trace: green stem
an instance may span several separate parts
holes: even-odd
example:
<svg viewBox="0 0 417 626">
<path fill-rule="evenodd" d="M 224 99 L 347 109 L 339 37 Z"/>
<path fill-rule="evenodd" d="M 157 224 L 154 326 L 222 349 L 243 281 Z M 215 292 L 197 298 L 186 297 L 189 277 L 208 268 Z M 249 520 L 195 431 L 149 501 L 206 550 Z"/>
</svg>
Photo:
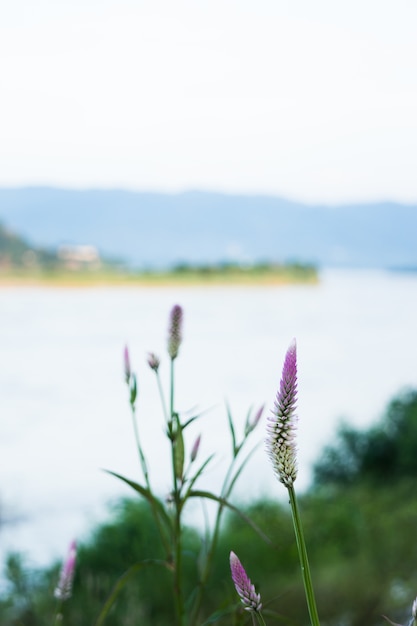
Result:
<svg viewBox="0 0 417 626">
<path fill-rule="evenodd" d="M 260 626 L 266 626 L 266 624 L 262 615 L 260 612 L 256 612 L 256 617 L 257 621 Z"/>
<path fill-rule="evenodd" d="M 183 626 L 185 621 L 183 597 L 182 582 L 182 552 L 181 529 L 181 518 L 180 520 L 181 512 L 180 507 L 176 503 L 177 509 L 176 513 L 175 536 L 175 560 L 174 583 L 175 602 L 176 606 L 178 625 Z"/>
<path fill-rule="evenodd" d="M 172 421 L 174 410 L 174 359 L 171 359 L 170 366 L 170 417 Z"/>
<path fill-rule="evenodd" d="M 174 551 L 175 555 L 174 572 L 174 597 L 176 609 L 178 626 L 183 626 L 185 621 L 182 581 L 182 541 L 181 516 L 182 506 L 180 490 L 178 484 L 175 460 L 175 433 L 180 426 L 174 422 L 174 359 L 171 359 L 170 378 L 170 418 L 169 427 L 170 431 L 174 436 L 171 440 L 172 463 L 173 481 L 173 496 L 175 508 L 174 541 Z"/>
<path fill-rule="evenodd" d="M 137 425 L 135 404 L 131 403 L 131 411 L 134 433 L 136 445 L 142 470 L 148 490 L 152 493 L 146 460 L 140 441 L 139 430 Z M 162 526 L 158 511 L 157 510 L 153 501 L 152 500 L 151 506 L 152 512 L 163 544 L 167 555 L 168 560 L 171 553 L 170 547 L 167 541 L 164 530 Z"/>
<path fill-rule="evenodd" d="M 62 610 L 63 606 L 62 600 L 58 600 L 57 602 L 57 606 L 54 617 L 53 622 L 53 626 L 57 626 L 61 624 L 62 624 L 63 618 Z"/>
<path fill-rule="evenodd" d="M 159 375 L 159 371 L 157 369 L 156 374 L 158 390 L 162 406 L 163 413 L 166 421 L 168 423 L 169 419 L 167 412 L 163 390 L 160 377 Z"/>
<path fill-rule="evenodd" d="M 219 537 L 220 525 L 224 508 L 224 504 L 219 504 L 217 510 L 212 536 L 198 585 L 198 589 L 191 613 L 190 624 L 192 626 L 197 623 L 202 602 L 204 592 L 211 569 L 212 562 Z M 235 450 L 234 456 L 226 473 L 220 494 L 222 499 L 226 499 L 230 493 L 230 489 L 233 485 L 233 481 L 229 486 L 231 476 L 235 465 L 236 460 L 242 446 L 242 445 Z"/>
<path fill-rule="evenodd" d="M 305 592 L 310 618 L 312 626 L 320 626 L 311 576 L 306 547 L 296 495 L 293 486 L 288 486 L 293 522 L 295 533 L 301 568 Z"/>
</svg>

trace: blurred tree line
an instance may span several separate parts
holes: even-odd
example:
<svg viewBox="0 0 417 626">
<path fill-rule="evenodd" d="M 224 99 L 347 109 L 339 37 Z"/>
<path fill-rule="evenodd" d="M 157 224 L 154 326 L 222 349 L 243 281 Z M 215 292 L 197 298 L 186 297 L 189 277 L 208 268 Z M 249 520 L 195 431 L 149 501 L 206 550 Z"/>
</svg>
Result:
<svg viewBox="0 0 417 626">
<path fill-rule="evenodd" d="M 393 399 L 378 424 L 362 432 L 345 425 L 340 428 L 334 444 L 326 448 L 315 465 L 312 486 L 299 500 L 322 626 L 375 626 L 385 623 L 382 614 L 399 623 L 407 622 L 411 604 L 417 594 L 417 543 L 415 539 L 417 524 L 417 390 L 409 390 Z M 234 607 L 234 612 L 218 620 L 219 624 L 250 624 L 250 617 L 240 608 L 230 576 L 229 563 L 230 549 L 238 554 L 256 588 L 261 594 L 267 623 L 307 624 L 308 620 L 289 506 L 275 500 L 254 502 L 244 511 L 270 537 L 272 544 L 266 543 L 240 518 L 231 513 L 225 521 L 221 534 L 208 593 L 204 601 L 201 623 L 210 615 L 228 605 Z M 122 500 L 113 510 L 110 520 L 96 529 L 89 540 L 79 550 L 73 596 L 64 606 L 64 623 L 73 626 L 93 625 L 114 584 L 135 561 L 162 556 L 162 548 L 147 503 L 135 500 Z M 59 565 L 42 570 L 30 571 L 20 555 L 9 555 L 5 570 L 8 584 L 0 599 L 0 623 L 4 626 L 37 626 L 52 623 L 55 607 L 53 593 L 59 574 Z M 109 626 L 169 626 L 173 613 L 169 571 L 149 568 L 137 572 L 123 589 L 104 623 Z M 198 565 L 198 554 L 204 539 L 197 530 L 190 528 L 186 534 L 184 564 L 190 588 Z"/>
</svg>

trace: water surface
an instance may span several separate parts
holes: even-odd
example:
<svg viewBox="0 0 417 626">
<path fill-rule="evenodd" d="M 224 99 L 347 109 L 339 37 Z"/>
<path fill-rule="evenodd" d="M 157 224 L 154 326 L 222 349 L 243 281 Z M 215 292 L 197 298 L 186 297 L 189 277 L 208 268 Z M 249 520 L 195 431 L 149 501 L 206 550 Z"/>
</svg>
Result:
<svg viewBox="0 0 417 626">
<path fill-rule="evenodd" d="M 139 383 L 139 424 L 145 448 L 151 452 L 151 479 L 162 496 L 169 488 L 169 460 L 163 432 L 163 420 L 153 374 L 146 365 L 146 352 L 152 350 L 162 357 L 161 374 L 165 383 L 168 379 L 168 362 L 165 356 L 168 313 L 175 302 L 183 305 L 185 313 L 184 341 L 177 364 L 177 409 L 212 409 L 190 430 L 188 444 L 202 431 L 201 460 L 215 449 L 218 455 L 203 485 L 215 489 L 219 484 L 230 447 L 224 403 L 229 402 L 238 426 L 242 430 L 248 407 L 273 404 L 285 352 L 292 338 L 297 337 L 299 361 L 299 490 L 308 485 L 313 461 L 318 458 L 323 445 L 331 441 L 341 417 L 362 428 L 376 420 L 391 397 L 405 386 L 417 386 L 417 276 L 365 271 L 324 271 L 319 286 L 133 289 L 129 288 L 71 289 L 10 288 L 0 290 L 0 377 L 1 411 L 0 434 L 0 500 L 4 514 L 26 520 L 0 528 L 0 553 L 13 549 L 26 551 L 35 564 L 63 554 L 71 538 L 85 535 L 94 522 L 103 518 L 107 501 L 131 492 L 101 470 L 107 468 L 140 480 L 122 366 L 122 348 L 128 343 Z M 285 497 L 282 486 L 275 479 L 261 445 L 238 487 L 239 499 L 261 496 Z M 264 440 L 265 419 L 254 439 Z M 190 521 L 197 521 L 198 507 L 190 511 Z"/>
</svg>

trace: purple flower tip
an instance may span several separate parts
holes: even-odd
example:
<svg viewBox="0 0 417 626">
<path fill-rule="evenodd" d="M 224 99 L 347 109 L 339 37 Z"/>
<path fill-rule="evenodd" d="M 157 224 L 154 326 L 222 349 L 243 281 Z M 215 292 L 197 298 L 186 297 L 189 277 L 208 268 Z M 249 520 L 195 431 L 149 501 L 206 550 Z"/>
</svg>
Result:
<svg viewBox="0 0 417 626">
<path fill-rule="evenodd" d="M 72 587 L 75 571 L 77 551 L 76 541 L 72 541 L 69 547 L 67 558 L 62 567 L 57 587 L 54 592 L 54 596 L 59 600 L 64 601 L 70 599 L 72 592 Z"/>
<path fill-rule="evenodd" d="M 255 612 L 261 612 L 262 606 L 260 594 L 256 594 L 255 588 L 248 577 L 245 570 L 236 554 L 232 550 L 230 553 L 230 564 L 232 580 L 235 586 L 237 592 L 245 608 L 245 610 Z"/>
<path fill-rule="evenodd" d="M 125 379 L 128 384 L 131 376 L 131 371 L 130 358 L 129 351 L 127 346 L 125 346 L 123 356 L 124 367 Z"/>
<path fill-rule="evenodd" d="M 265 406 L 266 405 L 262 405 L 255 414 L 251 421 L 250 422 L 248 418 L 245 429 L 245 436 L 246 436 L 252 432 L 257 426 L 262 416 Z"/>
<path fill-rule="evenodd" d="M 191 451 L 190 458 L 191 462 L 194 462 L 197 456 L 200 445 L 201 439 L 201 435 L 199 435 L 196 439 L 194 443 Z"/>
<path fill-rule="evenodd" d="M 268 435 L 266 443 L 268 454 L 272 462 L 274 470 L 279 480 L 288 487 L 293 485 L 297 475 L 297 468 L 295 434 L 297 419 L 295 412 L 297 396 L 297 359 L 296 342 L 294 338 L 288 349 L 285 358 L 280 386 L 272 412 L 272 416 L 268 417 Z"/>
</svg>

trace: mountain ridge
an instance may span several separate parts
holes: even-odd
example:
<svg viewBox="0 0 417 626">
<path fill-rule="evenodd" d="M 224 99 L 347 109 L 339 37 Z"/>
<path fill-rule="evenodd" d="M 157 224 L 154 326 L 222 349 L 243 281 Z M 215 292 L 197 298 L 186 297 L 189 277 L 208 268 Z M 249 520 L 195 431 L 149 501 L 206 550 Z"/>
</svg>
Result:
<svg viewBox="0 0 417 626">
<path fill-rule="evenodd" d="M 0 221 L 37 245 L 49 247 L 64 244 L 90 244 L 96 246 L 102 254 L 122 258 L 136 267 L 162 267 L 185 261 L 193 263 L 210 263 L 228 260 L 247 262 L 263 260 L 278 262 L 298 261 L 325 266 L 354 267 L 416 267 L 417 263 L 417 205 L 406 205 L 390 201 L 339 205 L 305 204 L 276 196 L 258 194 L 248 195 L 192 190 L 178 193 L 142 192 L 119 189 L 68 189 L 53 187 L 0 188 Z"/>
</svg>

